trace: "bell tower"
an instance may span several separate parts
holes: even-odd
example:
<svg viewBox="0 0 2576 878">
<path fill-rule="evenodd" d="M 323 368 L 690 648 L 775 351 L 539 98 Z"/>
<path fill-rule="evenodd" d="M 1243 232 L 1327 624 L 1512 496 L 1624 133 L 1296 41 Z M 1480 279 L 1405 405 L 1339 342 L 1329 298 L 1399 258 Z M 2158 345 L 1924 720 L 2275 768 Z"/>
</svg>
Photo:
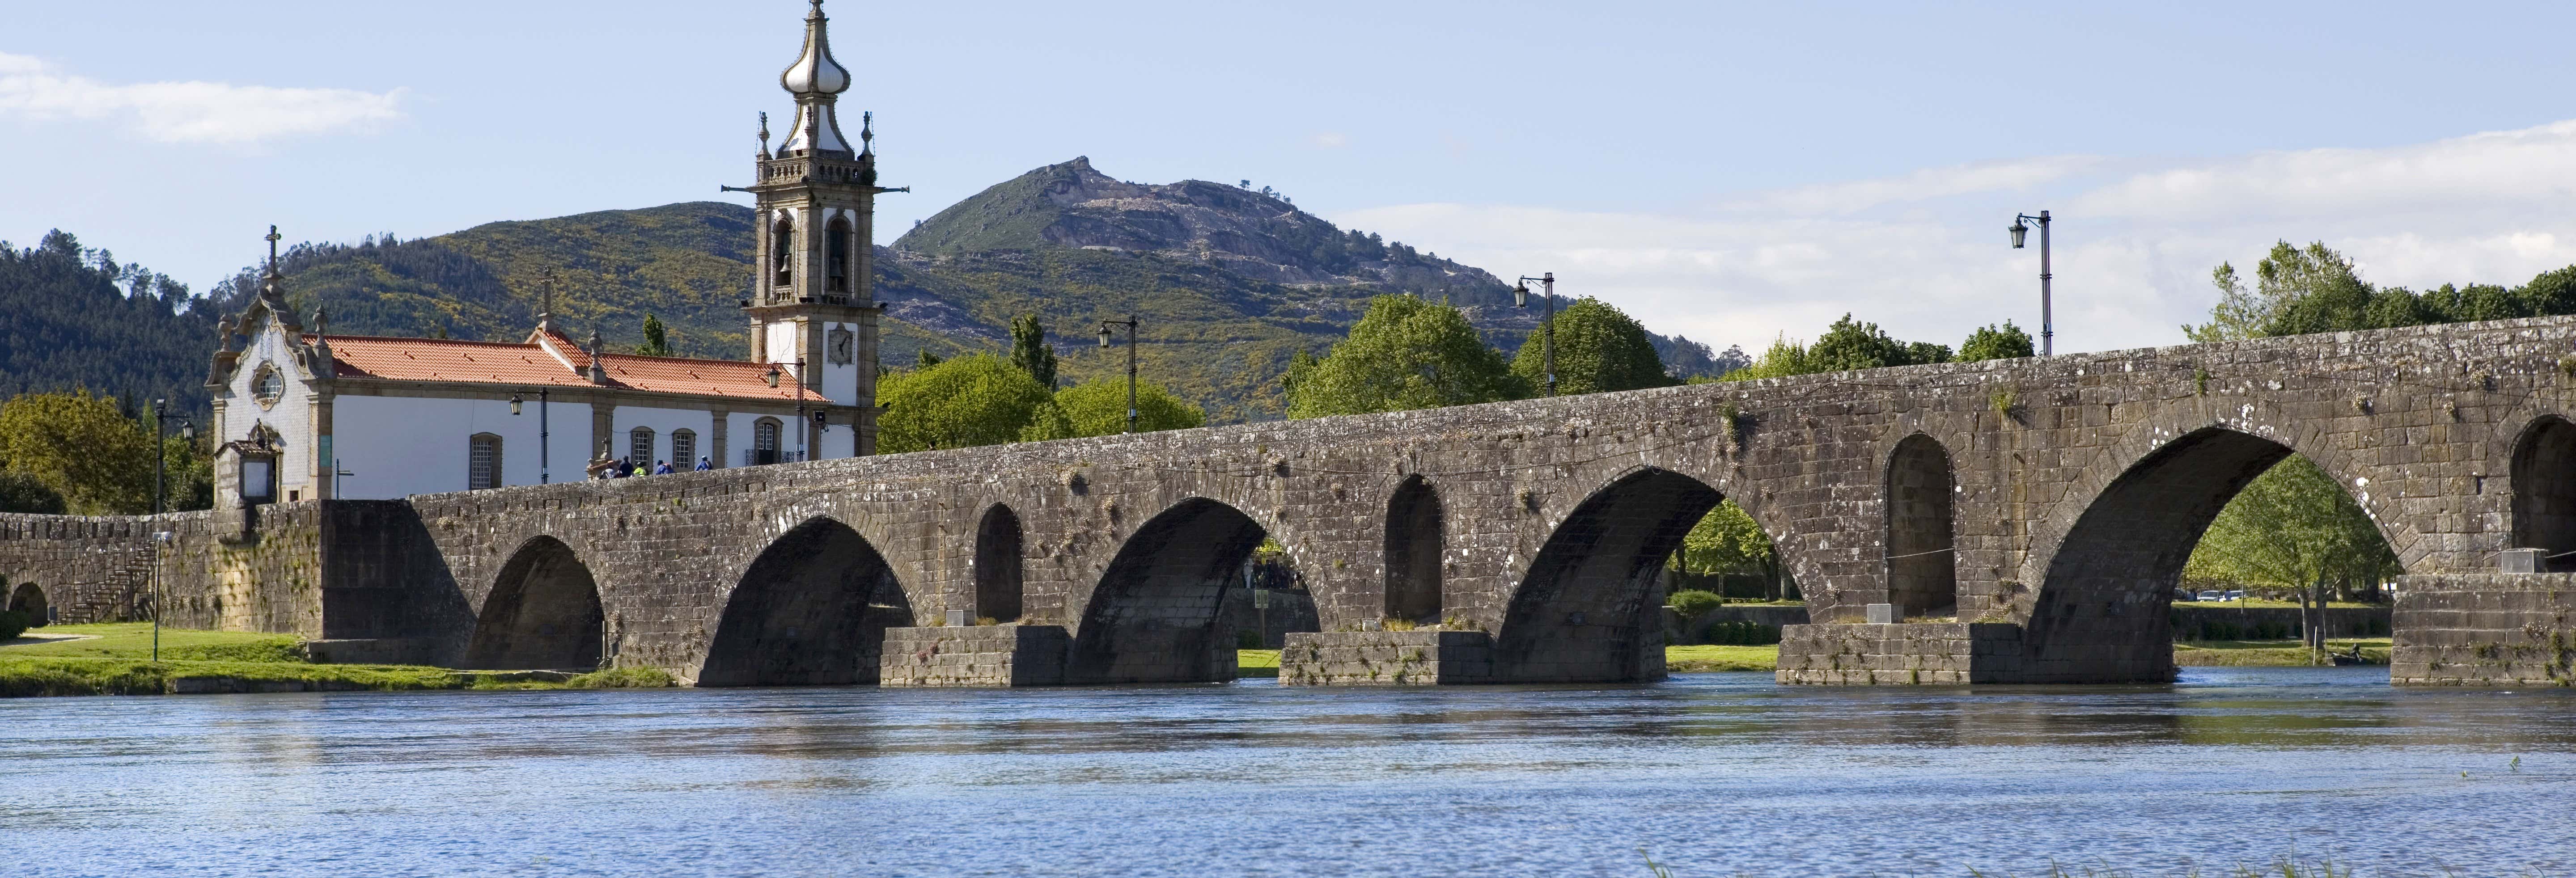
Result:
<svg viewBox="0 0 2576 878">
<path fill-rule="evenodd" d="M 816 458 L 873 454 L 879 413 L 875 398 L 880 309 L 873 300 L 873 201 L 876 194 L 898 190 L 878 187 L 870 117 L 864 115 L 858 146 L 854 149 L 838 125 L 835 103 L 852 84 L 851 74 L 831 54 L 821 0 L 811 0 L 802 54 L 782 73 L 781 85 L 796 101 L 796 113 L 786 139 L 772 152 L 764 113 L 754 184 L 744 189 L 755 196 L 758 227 L 757 265 L 750 298 L 743 304 L 749 318 L 751 360 L 775 364 L 797 377 L 818 399 L 811 410 L 823 414 L 801 424 Z"/>
</svg>

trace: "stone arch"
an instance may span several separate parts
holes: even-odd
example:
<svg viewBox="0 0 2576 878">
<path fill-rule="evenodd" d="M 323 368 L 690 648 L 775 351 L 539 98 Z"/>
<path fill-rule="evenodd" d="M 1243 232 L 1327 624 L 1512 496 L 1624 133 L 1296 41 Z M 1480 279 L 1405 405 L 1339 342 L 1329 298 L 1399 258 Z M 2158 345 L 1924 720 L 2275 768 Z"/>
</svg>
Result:
<svg viewBox="0 0 2576 878">
<path fill-rule="evenodd" d="M 826 225 L 825 251 L 826 293 L 846 296 L 851 290 L 850 278 L 853 272 L 851 261 L 852 227 L 847 217 L 836 215 Z"/>
<path fill-rule="evenodd" d="M 1940 442 L 1922 433 L 1913 433 L 1899 441 L 1886 460 L 1883 511 L 1883 555 L 1888 603 L 1894 604 L 1901 618 L 1956 616 L 1958 599 L 1954 502 L 1956 481 L 1950 455 Z"/>
<path fill-rule="evenodd" d="M 913 625 L 913 610 L 889 564 L 871 543 L 848 526 L 830 517 L 815 517 L 779 536 L 752 562 L 726 602 L 696 682 L 700 686 L 874 684 L 878 679 L 885 628 Z"/>
<path fill-rule="evenodd" d="M 793 281 L 793 268 L 796 251 L 794 220 L 791 213 L 782 212 L 771 229 L 771 258 L 772 286 L 783 288 L 791 286 Z"/>
<path fill-rule="evenodd" d="M 590 570 L 569 546 L 549 536 L 529 538 L 505 563 L 484 602 L 466 653 L 465 666 L 484 669 L 592 669 L 601 665 L 605 650 L 605 615 L 596 582 Z"/>
<path fill-rule="evenodd" d="M 49 623 L 49 604 L 46 593 L 39 585 L 33 582 L 21 582 L 9 590 L 6 610 L 27 613 L 31 627 L 41 627 Z"/>
<path fill-rule="evenodd" d="M 1067 668 L 1068 683 L 1213 682 L 1232 680 L 1235 672 L 1234 643 L 1219 641 L 1217 613 L 1227 591 L 1235 586 L 1245 561 L 1266 536 L 1265 528 L 1237 508 L 1213 499 L 1193 497 L 1172 505 L 1143 524 L 1124 542 L 1092 592 L 1075 637 Z"/>
<path fill-rule="evenodd" d="M 2516 437 L 2510 457 L 2510 482 L 2512 494 L 2511 547 L 2542 549 L 2545 556 L 2576 552 L 2576 424 L 2556 415 L 2546 415 L 2533 419 Z"/>
<path fill-rule="evenodd" d="M 1384 548 L 1384 618 L 1406 620 L 1422 624 L 1438 624 L 1443 607 L 1443 557 L 1445 534 L 1442 502 L 1435 488 L 1419 474 L 1405 478 L 1390 496 L 1385 517 Z"/>
<path fill-rule="evenodd" d="M 1694 478 L 1661 468 L 1632 469 L 1585 499 L 1552 532 L 1515 591 L 1495 643 L 1495 678 L 1514 681 L 1618 682 L 1660 679 L 1663 675 L 1661 625 L 1652 595 L 1663 566 L 1693 525 L 1724 498 L 1718 490 Z"/>
<path fill-rule="evenodd" d="M 1023 529 L 1018 515 L 1007 505 L 996 502 L 985 512 L 977 529 L 974 562 L 974 607 L 977 615 L 1005 623 L 1022 616 L 1025 555 Z"/>
</svg>

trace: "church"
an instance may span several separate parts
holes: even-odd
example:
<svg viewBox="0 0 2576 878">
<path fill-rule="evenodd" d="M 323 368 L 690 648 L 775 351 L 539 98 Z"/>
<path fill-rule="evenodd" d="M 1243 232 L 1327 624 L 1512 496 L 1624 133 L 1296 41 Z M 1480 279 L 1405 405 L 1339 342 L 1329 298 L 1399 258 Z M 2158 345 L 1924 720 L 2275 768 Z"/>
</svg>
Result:
<svg viewBox="0 0 2576 878">
<path fill-rule="evenodd" d="M 218 507 L 329 498 L 374 499 L 584 479 L 599 461 L 622 459 L 683 471 L 873 454 L 879 410 L 875 403 L 879 311 L 871 293 L 873 202 L 880 189 L 866 124 L 854 149 L 837 122 L 835 104 L 853 78 L 831 55 L 820 0 L 812 0 L 801 54 L 780 78 L 797 105 L 793 129 L 774 152 L 764 123 L 751 186 L 759 219 L 755 277 L 741 306 L 750 330 L 746 360 L 721 360 L 610 353 L 594 329 L 585 344 L 562 331 L 551 315 L 551 290 L 532 330 L 518 343 L 333 335 L 321 310 L 307 323 L 287 306 L 277 263 L 275 228 L 262 288 L 244 311 L 221 322 L 209 380 L 216 430 Z"/>
</svg>

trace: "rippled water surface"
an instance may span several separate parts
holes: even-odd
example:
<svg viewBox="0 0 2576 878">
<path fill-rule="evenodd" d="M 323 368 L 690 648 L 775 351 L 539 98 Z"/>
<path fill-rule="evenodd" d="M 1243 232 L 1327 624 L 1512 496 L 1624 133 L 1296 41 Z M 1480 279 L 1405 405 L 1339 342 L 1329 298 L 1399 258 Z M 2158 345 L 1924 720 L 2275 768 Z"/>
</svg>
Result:
<svg viewBox="0 0 2576 878">
<path fill-rule="evenodd" d="M 1286 689 L 1258 680 L 1226 686 L 995 691 L 835 689 L 285 695 L 11 700 L 0 704 L 0 874 L 1191 875 L 1647 875 L 1640 847 L 1681 875 L 1952 874 L 2043 871 L 2050 860 L 2162 871 L 2327 854 L 2365 874 L 2576 874 L 2576 694 L 2389 689 L 2382 669 L 2189 669 L 2176 687 L 1905 689 L 1776 687 L 1766 674 L 1687 675 L 1637 688 Z"/>
</svg>

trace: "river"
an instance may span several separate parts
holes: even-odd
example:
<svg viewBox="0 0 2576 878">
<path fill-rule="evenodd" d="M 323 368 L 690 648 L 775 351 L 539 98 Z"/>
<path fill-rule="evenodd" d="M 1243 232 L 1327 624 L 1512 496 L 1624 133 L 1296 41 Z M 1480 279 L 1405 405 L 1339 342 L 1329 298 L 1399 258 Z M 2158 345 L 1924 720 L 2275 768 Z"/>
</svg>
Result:
<svg viewBox="0 0 2576 878">
<path fill-rule="evenodd" d="M 1680 876 L 2043 873 L 2051 862 L 2162 873 L 2326 856 L 2365 875 L 2576 873 L 2576 693 L 2390 689 L 2383 669 L 2188 669 L 2176 686 L 1958 689 L 1775 687 L 1767 674 L 1683 674 L 1662 685 L 1604 688 L 1284 688 L 1262 679 L 1221 686 L 994 690 L 816 689 L 379 693 L 8 700 L 0 713 L 0 874 L 569 875 L 1650 875 L 1640 848 Z"/>
</svg>

